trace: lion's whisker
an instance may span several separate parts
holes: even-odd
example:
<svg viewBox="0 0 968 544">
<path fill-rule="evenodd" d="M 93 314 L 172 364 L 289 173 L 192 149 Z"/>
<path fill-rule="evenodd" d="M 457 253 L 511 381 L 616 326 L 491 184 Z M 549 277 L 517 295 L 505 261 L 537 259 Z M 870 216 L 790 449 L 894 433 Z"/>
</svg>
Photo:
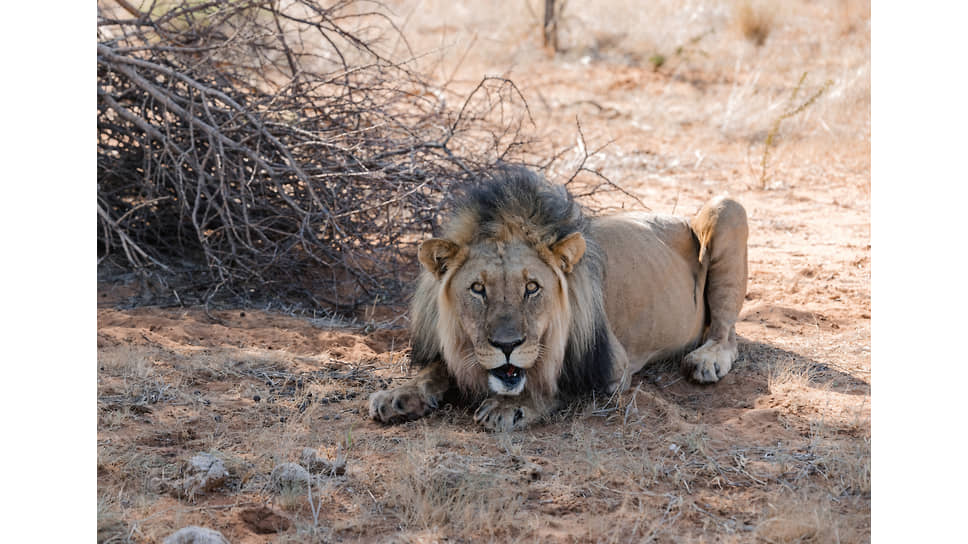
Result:
<svg viewBox="0 0 968 544">
<path fill-rule="evenodd" d="M 474 353 L 470 353 L 464 357 L 459 363 L 461 367 L 465 369 L 469 369 L 476 365 L 478 360 L 478 356 Z"/>
</svg>

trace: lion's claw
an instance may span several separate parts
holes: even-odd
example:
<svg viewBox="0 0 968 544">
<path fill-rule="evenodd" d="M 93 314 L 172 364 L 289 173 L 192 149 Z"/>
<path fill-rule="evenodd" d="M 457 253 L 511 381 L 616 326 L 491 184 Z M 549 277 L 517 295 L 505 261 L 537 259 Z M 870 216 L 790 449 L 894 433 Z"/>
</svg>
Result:
<svg viewBox="0 0 968 544">
<path fill-rule="evenodd" d="M 439 406 L 436 398 L 431 396 L 427 397 L 419 388 L 405 385 L 395 389 L 377 391 L 370 396 L 369 403 L 369 416 L 373 419 L 385 423 L 393 423 L 412 420 L 425 416 Z"/>
<path fill-rule="evenodd" d="M 474 421 L 489 430 L 501 432 L 519 429 L 529 426 L 534 418 L 534 412 L 529 407 L 520 405 L 516 403 L 489 397 L 479 406 L 474 415 Z"/>
<path fill-rule="evenodd" d="M 723 342 L 707 342 L 707 343 L 686 355 L 682 363 L 682 368 L 685 375 L 696 382 L 703 383 L 711 383 L 716 382 L 723 377 L 731 370 L 732 364 L 737 357 L 738 353 L 736 346 Z"/>
</svg>

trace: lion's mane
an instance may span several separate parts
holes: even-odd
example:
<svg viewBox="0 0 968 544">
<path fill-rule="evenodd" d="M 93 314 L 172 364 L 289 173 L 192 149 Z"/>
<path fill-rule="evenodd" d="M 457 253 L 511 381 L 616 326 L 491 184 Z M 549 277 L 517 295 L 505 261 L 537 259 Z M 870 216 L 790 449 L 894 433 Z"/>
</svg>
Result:
<svg viewBox="0 0 968 544">
<path fill-rule="evenodd" d="M 513 239 L 525 241 L 542 254 L 550 254 L 549 247 L 572 233 L 580 232 L 587 242 L 584 255 L 565 277 L 563 289 L 555 289 L 559 319 L 554 319 L 546 336 L 559 345 L 547 346 L 546 355 L 537 363 L 534 387 L 546 396 L 557 393 L 578 394 L 606 390 L 613 373 L 613 354 L 609 339 L 603 292 L 604 258 L 600 247 L 591 236 L 588 219 L 564 186 L 552 184 L 525 168 L 505 166 L 497 169 L 486 179 L 458 188 L 452 198 L 450 215 L 444 226 L 444 237 L 463 247 L 492 242 L 506 242 Z M 446 359 L 444 354 L 463 353 L 470 341 L 460 327 L 449 318 L 441 323 L 441 315 L 454 316 L 453 301 L 433 274 L 423 269 L 411 304 L 412 364 L 421 368 L 436 360 L 443 360 L 464 394 L 484 394 L 485 386 L 474 366 Z"/>
</svg>

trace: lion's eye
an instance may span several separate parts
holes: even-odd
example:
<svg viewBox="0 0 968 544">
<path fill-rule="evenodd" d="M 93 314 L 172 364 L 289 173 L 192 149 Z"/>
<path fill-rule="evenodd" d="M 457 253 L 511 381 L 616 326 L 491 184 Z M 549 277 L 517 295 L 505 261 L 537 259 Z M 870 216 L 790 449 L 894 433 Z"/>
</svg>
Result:
<svg viewBox="0 0 968 544">
<path fill-rule="evenodd" d="M 485 296 L 485 286 L 480 282 L 475 282 L 471 285 L 470 289 L 472 292 L 480 296 Z"/>
<path fill-rule="evenodd" d="M 541 288 L 537 282 L 533 281 L 529 281 L 526 285 L 526 289 L 525 296 L 531 296 L 537 293 Z"/>
</svg>

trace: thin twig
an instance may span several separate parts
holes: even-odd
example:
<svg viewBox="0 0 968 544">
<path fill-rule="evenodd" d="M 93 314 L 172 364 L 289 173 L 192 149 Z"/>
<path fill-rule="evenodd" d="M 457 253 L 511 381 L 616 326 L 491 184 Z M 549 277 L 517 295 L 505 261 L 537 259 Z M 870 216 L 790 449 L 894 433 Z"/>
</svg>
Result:
<svg viewBox="0 0 968 544">
<path fill-rule="evenodd" d="M 453 185 L 476 182 L 502 161 L 550 166 L 558 158 L 540 155 L 529 132 L 537 126 L 522 91 L 507 77 L 487 76 L 467 95 L 447 106 L 448 87 L 436 85 L 412 69 L 418 58 L 406 44 L 408 58 L 394 60 L 373 45 L 380 32 L 397 29 L 378 4 L 349 0 L 323 5 L 312 0 L 160 3 L 137 7 L 121 0 L 109 9 L 98 9 L 98 258 L 126 270 L 152 274 L 182 302 L 211 304 L 229 298 L 241 303 L 326 305 L 345 313 L 380 302 L 402 303 L 418 269 L 414 255 L 418 240 L 436 232 Z M 605 186 L 631 194 L 610 181 Z M 454 79 L 461 61 L 448 74 Z M 112 18 L 113 11 L 129 19 Z"/>
</svg>

